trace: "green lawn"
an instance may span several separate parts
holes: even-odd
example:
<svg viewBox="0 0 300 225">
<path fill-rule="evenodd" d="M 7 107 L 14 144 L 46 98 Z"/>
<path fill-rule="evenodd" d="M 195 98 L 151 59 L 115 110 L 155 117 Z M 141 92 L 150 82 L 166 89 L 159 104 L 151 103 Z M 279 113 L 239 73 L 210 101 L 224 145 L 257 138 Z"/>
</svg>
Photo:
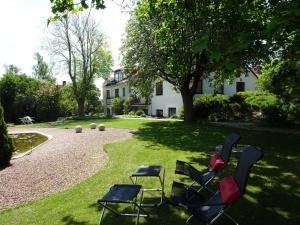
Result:
<svg viewBox="0 0 300 225">
<path fill-rule="evenodd" d="M 108 120 L 96 120 L 97 124 L 104 123 L 108 127 L 125 127 L 137 130 L 137 136 L 129 140 L 118 143 L 105 145 L 105 149 L 109 156 L 109 162 L 103 169 L 93 176 L 70 189 L 20 206 L 16 208 L 0 212 L 0 224 L 7 225 L 18 224 L 41 224 L 90 225 L 97 224 L 99 217 L 99 209 L 96 202 L 108 189 L 110 185 L 117 183 L 130 183 L 129 176 L 140 164 L 157 164 L 165 166 L 167 173 L 165 186 L 167 196 L 169 196 L 172 180 L 189 182 L 184 178 L 174 174 L 175 163 L 177 159 L 185 160 L 195 163 L 198 168 L 207 163 L 215 145 L 219 144 L 228 133 L 232 131 L 240 133 L 242 137 L 241 143 L 250 144 L 261 147 L 265 153 L 263 160 L 253 168 L 246 195 L 229 210 L 229 214 L 233 215 L 241 224 L 250 225 L 270 224 L 275 225 L 292 224 L 290 225 L 300 224 L 299 209 L 300 205 L 300 151 L 300 136 L 273 133 L 269 132 L 242 130 L 206 124 L 202 123 L 187 125 L 180 122 L 144 120 L 132 119 L 112 119 Z M 188 215 L 182 210 L 165 204 L 163 207 L 149 210 L 152 219 L 147 220 L 141 219 L 140 224 L 166 225 L 183 224 Z M 107 214 L 104 225 L 125 225 L 134 224 L 132 218 L 120 218 Z M 59 127 L 73 127 L 77 125 L 87 126 L 91 121 L 77 121 L 59 125 Z M 235 160 L 230 165 L 219 177 L 232 173 Z M 225 217 L 221 217 L 216 224 L 232 224 Z M 148 180 L 143 180 L 145 186 L 154 185 Z M 38 126 L 48 126 L 46 123 Z M 195 220 L 193 224 L 200 224 Z"/>
</svg>

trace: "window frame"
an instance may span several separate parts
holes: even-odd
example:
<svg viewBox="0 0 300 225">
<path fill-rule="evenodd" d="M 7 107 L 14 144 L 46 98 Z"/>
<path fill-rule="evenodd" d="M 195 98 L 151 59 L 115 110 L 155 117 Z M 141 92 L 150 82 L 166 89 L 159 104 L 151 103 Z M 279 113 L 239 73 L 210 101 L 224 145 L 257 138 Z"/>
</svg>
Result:
<svg viewBox="0 0 300 225">
<path fill-rule="evenodd" d="M 155 87 L 155 92 L 156 96 L 162 96 L 163 94 L 163 81 L 158 81 L 160 82 L 156 82 Z M 161 91 L 159 91 L 159 87 L 161 87 Z"/>
<path fill-rule="evenodd" d="M 241 81 L 237 81 L 236 84 L 236 93 L 241 92 L 245 92 L 245 82 Z M 242 89 L 240 91 L 241 86 L 238 86 L 241 84 L 242 85 Z"/>
<path fill-rule="evenodd" d="M 115 91 L 115 98 L 120 97 L 119 92 L 119 88 L 116 88 Z"/>
<path fill-rule="evenodd" d="M 106 90 L 106 99 L 110 99 L 110 90 Z"/>
</svg>

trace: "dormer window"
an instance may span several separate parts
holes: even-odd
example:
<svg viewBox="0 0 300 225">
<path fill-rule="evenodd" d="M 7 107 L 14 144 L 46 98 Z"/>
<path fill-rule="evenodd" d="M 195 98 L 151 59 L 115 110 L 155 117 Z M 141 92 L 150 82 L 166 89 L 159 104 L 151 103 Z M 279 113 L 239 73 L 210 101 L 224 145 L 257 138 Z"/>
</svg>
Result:
<svg viewBox="0 0 300 225">
<path fill-rule="evenodd" d="M 114 80 L 118 82 L 119 81 L 123 79 L 124 77 L 123 72 L 120 70 L 118 70 L 114 72 Z"/>
</svg>

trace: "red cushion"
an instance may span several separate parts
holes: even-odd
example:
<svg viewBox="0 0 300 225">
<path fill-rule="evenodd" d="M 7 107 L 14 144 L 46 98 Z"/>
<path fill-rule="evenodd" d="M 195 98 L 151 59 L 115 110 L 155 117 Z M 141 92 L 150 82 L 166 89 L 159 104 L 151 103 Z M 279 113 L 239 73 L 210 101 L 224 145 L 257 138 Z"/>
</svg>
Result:
<svg viewBox="0 0 300 225">
<path fill-rule="evenodd" d="M 232 203 L 240 197 L 240 191 L 238 186 L 236 182 L 233 177 L 229 176 L 224 178 L 223 178 L 219 184 L 219 188 L 221 195 L 222 199 L 226 205 L 232 204 Z"/>
<path fill-rule="evenodd" d="M 213 155 L 210 161 L 210 167 L 213 171 L 217 171 L 221 170 L 224 166 L 224 161 L 220 155 L 216 154 L 214 155 Z"/>
</svg>

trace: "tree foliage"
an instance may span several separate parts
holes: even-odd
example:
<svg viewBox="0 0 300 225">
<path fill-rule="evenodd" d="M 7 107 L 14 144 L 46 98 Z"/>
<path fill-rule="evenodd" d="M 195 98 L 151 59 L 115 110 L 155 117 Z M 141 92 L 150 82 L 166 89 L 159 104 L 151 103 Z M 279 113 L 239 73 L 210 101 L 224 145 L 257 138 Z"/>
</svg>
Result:
<svg viewBox="0 0 300 225">
<path fill-rule="evenodd" d="M 32 67 L 33 73 L 33 74 L 37 79 L 46 80 L 54 82 L 54 80 L 52 72 L 52 68 L 44 61 L 43 56 L 42 56 L 38 52 L 34 53 L 34 59 L 36 60 L 36 64 Z"/>
<path fill-rule="evenodd" d="M 80 14 L 74 15 L 70 14 L 61 21 L 57 21 L 51 24 L 50 29 L 49 52 L 64 64 L 65 70 L 68 74 L 73 84 L 73 92 L 78 105 L 78 112 L 79 116 L 83 116 L 85 112 L 85 102 L 91 86 L 96 78 L 99 77 L 107 78 L 111 71 L 112 59 L 111 52 L 107 50 L 107 46 L 104 35 L 98 30 L 98 26 L 94 20 L 91 17 Z"/>
<path fill-rule="evenodd" d="M 5 124 L 4 118 L 3 109 L 0 103 L 0 168 L 2 168 L 9 165 L 10 159 L 11 159 L 14 148 L 11 138 L 8 136 L 6 122 Z"/>
<path fill-rule="evenodd" d="M 4 63 L 5 73 L 6 74 L 16 74 L 21 75 L 21 69 L 18 67 L 12 64 L 7 65 L 5 64 Z"/>
<path fill-rule="evenodd" d="M 56 85 L 51 82 L 46 81 L 42 81 L 25 75 L 21 76 L 13 74 L 4 75 L 0 82 L 0 99 L 2 103 L 5 113 L 5 120 L 9 122 L 20 123 L 19 118 L 26 116 L 34 117 L 35 121 L 46 121 L 55 120 L 59 113 L 59 108 L 60 88 Z"/>
<path fill-rule="evenodd" d="M 216 79 L 223 80 L 237 76 L 242 72 L 247 70 L 249 66 L 261 63 L 268 56 L 264 42 L 266 36 L 265 32 L 266 26 L 265 22 L 268 15 L 266 9 L 266 1 L 261 0 L 255 1 L 235 1 L 231 0 L 217 1 L 192 1 L 170 0 L 166 1 L 158 0 L 142 0 L 131 17 L 126 30 L 127 35 L 122 48 L 124 58 L 123 63 L 127 72 L 139 71 L 135 79 L 140 79 L 144 86 L 148 86 L 159 77 L 169 82 L 181 93 L 184 105 L 185 121 L 193 121 L 193 106 L 192 102 L 199 80 L 214 72 Z"/>
</svg>

